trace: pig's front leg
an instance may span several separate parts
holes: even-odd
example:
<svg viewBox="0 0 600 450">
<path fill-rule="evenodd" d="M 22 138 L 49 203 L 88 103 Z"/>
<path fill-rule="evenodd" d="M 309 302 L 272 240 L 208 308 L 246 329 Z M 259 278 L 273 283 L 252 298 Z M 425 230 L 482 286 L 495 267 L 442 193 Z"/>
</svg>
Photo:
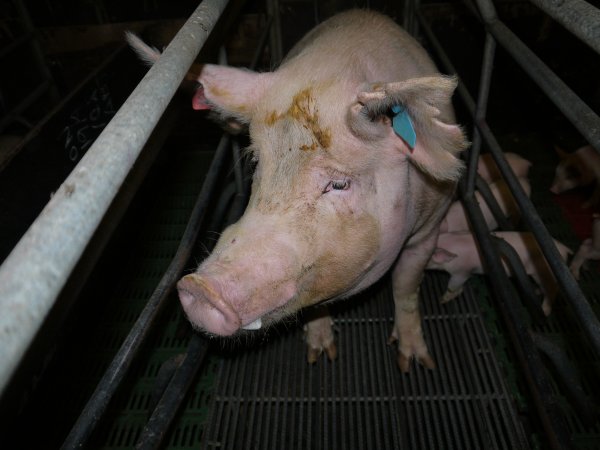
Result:
<svg viewBox="0 0 600 450">
<path fill-rule="evenodd" d="M 435 368 L 435 364 L 429 353 L 423 336 L 419 306 L 419 288 L 423 275 L 425 267 L 435 247 L 437 236 L 437 230 L 424 240 L 413 246 L 409 246 L 403 250 L 392 274 L 393 291 L 395 306 L 395 322 L 389 342 L 398 341 L 398 357 L 397 362 L 401 372 L 409 372 L 411 358 L 415 357 L 421 364 L 430 369 Z"/>
<path fill-rule="evenodd" d="M 308 313 L 307 320 L 304 327 L 305 335 L 305 339 L 307 346 L 307 361 L 311 364 L 315 363 L 324 351 L 330 360 L 334 360 L 337 355 L 337 349 L 334 341 L 333 328 L 332 329 L 333 322 L 325 305 L 314 309 Z"/>
</svg>

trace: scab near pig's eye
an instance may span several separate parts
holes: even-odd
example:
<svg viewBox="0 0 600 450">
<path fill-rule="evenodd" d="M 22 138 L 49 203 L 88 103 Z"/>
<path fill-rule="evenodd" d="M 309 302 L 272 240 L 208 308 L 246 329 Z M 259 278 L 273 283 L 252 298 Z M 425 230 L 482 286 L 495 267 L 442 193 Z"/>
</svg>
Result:
<svg viewBox="0 0 600 450">
<path fill-rule="evenodd" d="M 323 193 L 326 193 L 331 191 L 334 190 L 340 191 L 349 189 L 350 185 L 350 181 L 348 180 L 333 180 L 328 183 L 328 184 L 323 191 Z"/>
</svg>

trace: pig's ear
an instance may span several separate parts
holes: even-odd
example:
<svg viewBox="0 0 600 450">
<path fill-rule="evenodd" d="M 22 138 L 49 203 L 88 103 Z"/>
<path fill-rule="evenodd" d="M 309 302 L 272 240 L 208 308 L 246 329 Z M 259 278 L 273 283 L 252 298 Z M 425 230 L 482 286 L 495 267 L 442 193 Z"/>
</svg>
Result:
<svg viewBox="0 0 600 450">
<path fill-rule="evenodd" d="M 424 172 L 441 181 L 453 181 L 460 177 L 464 164 L 456 155 L 469 145 L 459 125 L 443 123 L 440 119 L 440 110 L 448 107 L 453 92 L 457 84 L 456 77 L 431 76 L 390 83 L 375 83 L 370 85 L 359 94 L 357 99 L 360 106 L 360 114 L 356 114 L 350 125 L 357 134 L 365 134 L 365 128 L 378 129 L 375 133 L 381 135 L 392 136 L 397 148 L 408 156 L 412 162 Z M 399 116 L 401 133 L 391 127 L 395 116 Z M 365 117 L 369 119 L 371 125 L 365 122 Z M 388 125 L 382 130 L 381 124 Z"/>
<path fill-rule="evenodd" d="M 201 66 L 197 80 L 202 86 L 203 101 L 207 103 L 206 108 L 199 109 L 213 109 L 225 117 L 234 118 L 244 123 L 248 123 L 254 107 L 269 87 L 272 77 L 272 73 L 259 73 L 244 69 L 208 64 Z"/>
</svg>

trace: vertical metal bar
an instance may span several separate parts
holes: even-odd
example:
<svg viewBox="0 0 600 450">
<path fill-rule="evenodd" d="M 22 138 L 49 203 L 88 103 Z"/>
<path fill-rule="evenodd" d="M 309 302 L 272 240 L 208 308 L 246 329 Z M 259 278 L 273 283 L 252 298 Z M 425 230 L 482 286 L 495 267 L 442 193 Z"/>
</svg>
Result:
<svg viewBox="0 0 600 450">
<path fill-rule="evenodd" d="M 16 0 L 14 3 L 20 18 L 24 25 L 26 32 L 32 36 L 29 44 L 39 72 L 42 76 L 43 80 L 50 83 L 50 93 L 52 102 L 55 103 L 60 100 L 59 94 L 54 83 L 54 80 L 51 73 L 46 64 L 45 58 L 36 34 L 35 29 L 23 0 Z"/>
<path fill-rule="evenodd" d="M 281 20 L 278 0 L 266 0 L 267 11 L 269 16 L 273 18 L 273 23 L 271 28 L 270 41 L 271 64 L 272 68 L 278 66 L 283 57 L 281 26 Z"/>
<path fill-rule="evenodd" d="M 25 352 L 47 315 L 140 153 L 144 145 L 187 71 L 228 2 L 227 0 L 204 0 L 190 18 L 104 130 L 73 171 L 67 178 L 0 268 L 0 342 L 0 394 L 6 387 Z"/>
<path fill-rule="evenodd" d="M 475 110 L 475 114 L 476 120 L 485 119 L 486 114 L 494 62 L 496 44 L 494 39 L 490 33 L 486 33 L 482 66 L 477 104 Z M 473 195 L 475 188 L 475 182 L 481 142 L 481 136 L 476 126 L 474 128 L 472 145 L 469 151 L 469 160 L 466 193 L 468 195 Z"/>
</svg>

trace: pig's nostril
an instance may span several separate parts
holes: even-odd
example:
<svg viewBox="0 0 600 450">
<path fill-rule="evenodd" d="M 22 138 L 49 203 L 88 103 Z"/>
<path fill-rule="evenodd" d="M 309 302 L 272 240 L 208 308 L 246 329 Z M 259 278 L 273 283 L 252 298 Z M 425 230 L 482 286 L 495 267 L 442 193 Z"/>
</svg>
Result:
<svg viewBox="0 0 600 450">
<path fill-rule="evenodd" d="M 239 317 L 228 302 L 223 299 L 218 290 L 209 282 L 196 274 L 192 274 L 184 277 L 178 282 L 177 287 L 181 303 L 188 317 L 194 324 L 210 333 L 225 336 L 235 333 L 241 327 L 241 321 Z"/>
</svg>

